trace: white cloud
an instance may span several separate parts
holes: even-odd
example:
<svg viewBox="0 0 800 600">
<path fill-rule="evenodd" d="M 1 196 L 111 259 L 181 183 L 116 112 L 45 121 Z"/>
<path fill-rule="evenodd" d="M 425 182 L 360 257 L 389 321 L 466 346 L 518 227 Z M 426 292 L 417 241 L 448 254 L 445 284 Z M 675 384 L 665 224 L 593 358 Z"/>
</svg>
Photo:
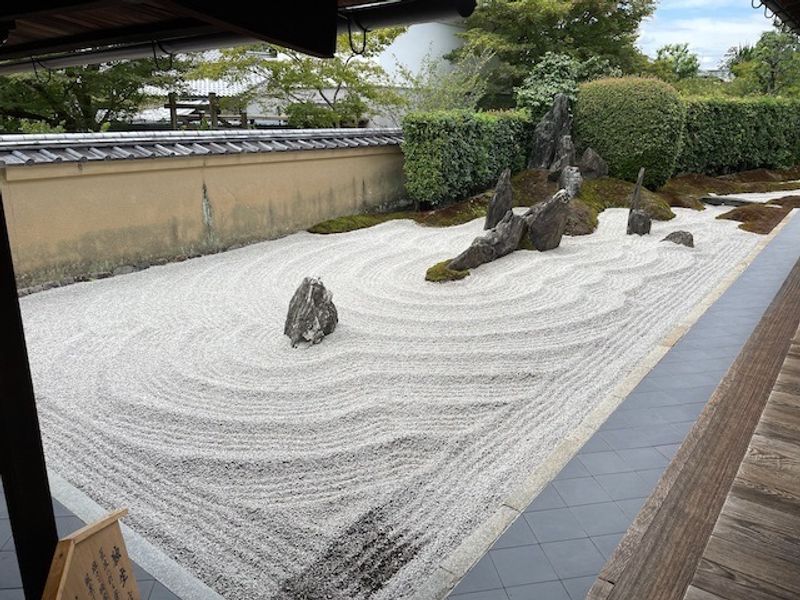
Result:
<svg viewBox="0 0 800 600">
<path fill-rule="evenodd" d="M 764 18 L 763 13 L 753 10 L 751 15 L 739 18 L 727 18 L 723 11 L 718 18 L 707 16 L 669 18 L 666 14 L 660 12 L 641 26 L 638 45 L 644 53 L 652 57 L 656 54 L 657 49 L 665 44 L 680 43 L 688 43 L 691 50 L 699 55 L 703 69 L 716 67 L 727 50 L 731 47 L 746 44 L 754 44 L 763 32 L 772 29 L 772 22 Z M 670 8 L 681 6 L 703 6 L 703 13 L 714 12 L 713 8 L 728 4 L 728 0 L 707 1 L 699 2 L 692 0 L 673 0 L 661 4 Z M 695 11 L 683 11 L 689 13 Z"/>
</svg>

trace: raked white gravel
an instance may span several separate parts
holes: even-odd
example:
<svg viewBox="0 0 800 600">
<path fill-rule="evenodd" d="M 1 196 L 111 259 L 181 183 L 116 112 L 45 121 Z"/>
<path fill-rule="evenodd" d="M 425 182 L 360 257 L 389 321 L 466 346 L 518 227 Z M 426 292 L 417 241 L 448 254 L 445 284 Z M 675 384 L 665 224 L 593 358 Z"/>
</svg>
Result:
<svg viewBox="0 0 800 600">
<path fill-rule="evenodd" d="M 424 282 L 425 268 L 464 249 L 481 230 L 483 219 L 447 229 L 424 228 L 410 221 L 397 221 L 345 234 L 321 236 L 302 233 L 232 251 L 95 282 L 78 284 L 25 297 L 22 306 L 49 466 L 106 508 L 129 506 L 131 526 L 228 599 L 311 597 L 396 599 L 410 596 L 436 565 L 492 513 L 658 341 L 756 247 L 760 237 L 737 229 L 737 223 L 714 219 L 728 208 L 709 208 L 702 212 L 679 210 L 673 222 L 654 222 L 652 236 L 625 236 L 626 209 L 606 210 L 595 235 L 564 239 L 560 248 L 546 253 L 521 251 L 474 270 L 466 280 L 442 285 Z M 292 349 L 281 329 L 290 297 L 304 276 L 320 276 L 333 293 L 341 320 L 335 333 L 315 347 Z M 667 233 L 681 228 L 693 232 L 696 249 L 659 242 Z"/>
</svg>

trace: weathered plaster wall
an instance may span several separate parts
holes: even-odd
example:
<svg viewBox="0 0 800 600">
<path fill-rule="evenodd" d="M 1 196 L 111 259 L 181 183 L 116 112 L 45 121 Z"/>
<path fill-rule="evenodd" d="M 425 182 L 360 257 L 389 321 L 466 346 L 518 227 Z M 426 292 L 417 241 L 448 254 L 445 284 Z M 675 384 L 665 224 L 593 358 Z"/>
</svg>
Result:
<svg viewBox="0 0 800 600">
<path fill-rule="evenodd" d="M 402 154 L 398 145 L 366 148 L 215 156 L 19 166 L 0 170 L 0 182 L 18 279 L 21 287 L 99 272 L 107 272 L 122 265 L 134 265 L 223 250 L 228 247 L 282 236 L 308 227 L 323 220 L 399 202 L 403 195 Z"/>
</svg>

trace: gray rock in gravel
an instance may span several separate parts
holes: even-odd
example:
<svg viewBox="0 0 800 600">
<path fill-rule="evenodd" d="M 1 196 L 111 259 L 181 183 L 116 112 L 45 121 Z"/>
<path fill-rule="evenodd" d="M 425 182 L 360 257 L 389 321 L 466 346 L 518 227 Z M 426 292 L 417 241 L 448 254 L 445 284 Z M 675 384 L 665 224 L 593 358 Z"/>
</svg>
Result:
<svg viewBox="0 0 800 600">
<path fill-rule="evenodd" d="M 290 338 L 293 348 L 302 340 L 311 344 L 317 344 L 327 335 L 331 334 L 335 329 L 338 323 L 338 315 L 337 310 L 332 300 L 332 293 L 325 287 L 320 279 L 305 277 L 291 299 L 283 333 Z"/>
<path fill-rule="evenodd" d="M 570 205 L 570 196 L 566 190 L 560 190 L 550 199 L 534 206 L 522 217 L 527 226 L 527 232 L 531 243 L 538 251 L 547 251 L 558 247 L 565 231 Z"/>
<path fill-rule="evenodd" d="M 636 185 L 632 194 L 630 202 L 630 208 L 627 226 L 627 235 L 646 235 L 650 233 L 652 222 L 650 217 L 645 210 L 641 209 L 641 192 L 646 168 L 642 167 L 639 172 Z"/>
<path fill-rule="evenodd" d="M 567 192 L 572 200 L 579 195 L 583 184 L 583 178 L 578 168 L 574 166 L 567 166 L 561 173 L 559 181 L 559 187 Z"/>
<path fill-rule="evenodd" d="M 694 249 L 694 243 L 693 236 L 690 232 L 686 231 L 680 230 L 671 233 L 660 241 L 668 241 L 672 242 L 676 244 L 683 245 Z"/>
<path fill-rule="evenodd" d="M 552 181 L 557 181 L 560 177 L 563 170 L 567 167 L 575 164 L 575 149 L 571 135 L 562 135 L 558 142 L 548 177 Z"/>
<path fill-rule="evenodd" d="M 513 198 L 511 182 L 511 169 L 505 169 L 502 173 L 499 179 L 493 196 L 489 203 L 484 229 L 489 230 L 496 226 L 513 206 Z"/>
<path fill-rule="evenodd" d="M 635 234 L 640 236 L 650 234 L 652 221 L 648 214 L 643 209 L 634 209 L 629 214 L 627 228 L 627 234 L 631 235 Z"/>
<path fill-rule="evenodd" d="M 448 268 L 454 270 L 467 270 L 495 260 L 512 252 L 518 248 L 521 239 L 525 232 L 526 225 L 523 219 L 509 210 L 495 227 L 483 236 L 476 238 L 468 248 L 449 263 Z"/>
<path fill-rule="evenodd" d="M 122 265 L 124 266 L 119 266 L 113 269 L 112 274 L 114 276 L 130 274 L 138 270 L 134 266 L 130 265 Z"/>
<path fill-rule="evenodd" d="M 533 168 L 549 169 L 553 163 L 559 141 L 566 135 L 570 135 L 572 124 L 572 118 L 570 112 L 569 98 L 562 93 L 555 96 L 553 106 L 537 125 L 534 131 L 534 140 L 532 146 L 532 151 L 528 167 Z"/>
<path fill-rule="evenodd" d="M 584 152 L 578 162 L 578 166 L 581 173 L 585 179 L 592 179 L 607 176 L 609 171 L 607 162 L 595 151 L 589 146 Z"/>
</svg>

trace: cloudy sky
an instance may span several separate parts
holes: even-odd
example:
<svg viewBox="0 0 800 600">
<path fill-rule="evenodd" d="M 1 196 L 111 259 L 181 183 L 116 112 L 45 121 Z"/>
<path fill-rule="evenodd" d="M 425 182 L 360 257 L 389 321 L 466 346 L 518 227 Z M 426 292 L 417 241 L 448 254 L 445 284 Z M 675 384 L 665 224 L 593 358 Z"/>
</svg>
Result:
<svg viewBox="0 0 800 600">
<path fill-rule="evenodd" d="M 660 0 L 658 8 L 653 17 L 642 25 L 639 46 L 648 55 L 655 56 L 657 49 L 665 44 L 687 42 L 692 50 L 701 57 L 701 68 L 708 69 L 716 68 L 727 49 L 740 44 L 751 44 L 757 41 L 762 32 L 771 29 L 773 22 L 764 17 L 763 10 L 753 10 L 749 0 Z"/>
</svg>

